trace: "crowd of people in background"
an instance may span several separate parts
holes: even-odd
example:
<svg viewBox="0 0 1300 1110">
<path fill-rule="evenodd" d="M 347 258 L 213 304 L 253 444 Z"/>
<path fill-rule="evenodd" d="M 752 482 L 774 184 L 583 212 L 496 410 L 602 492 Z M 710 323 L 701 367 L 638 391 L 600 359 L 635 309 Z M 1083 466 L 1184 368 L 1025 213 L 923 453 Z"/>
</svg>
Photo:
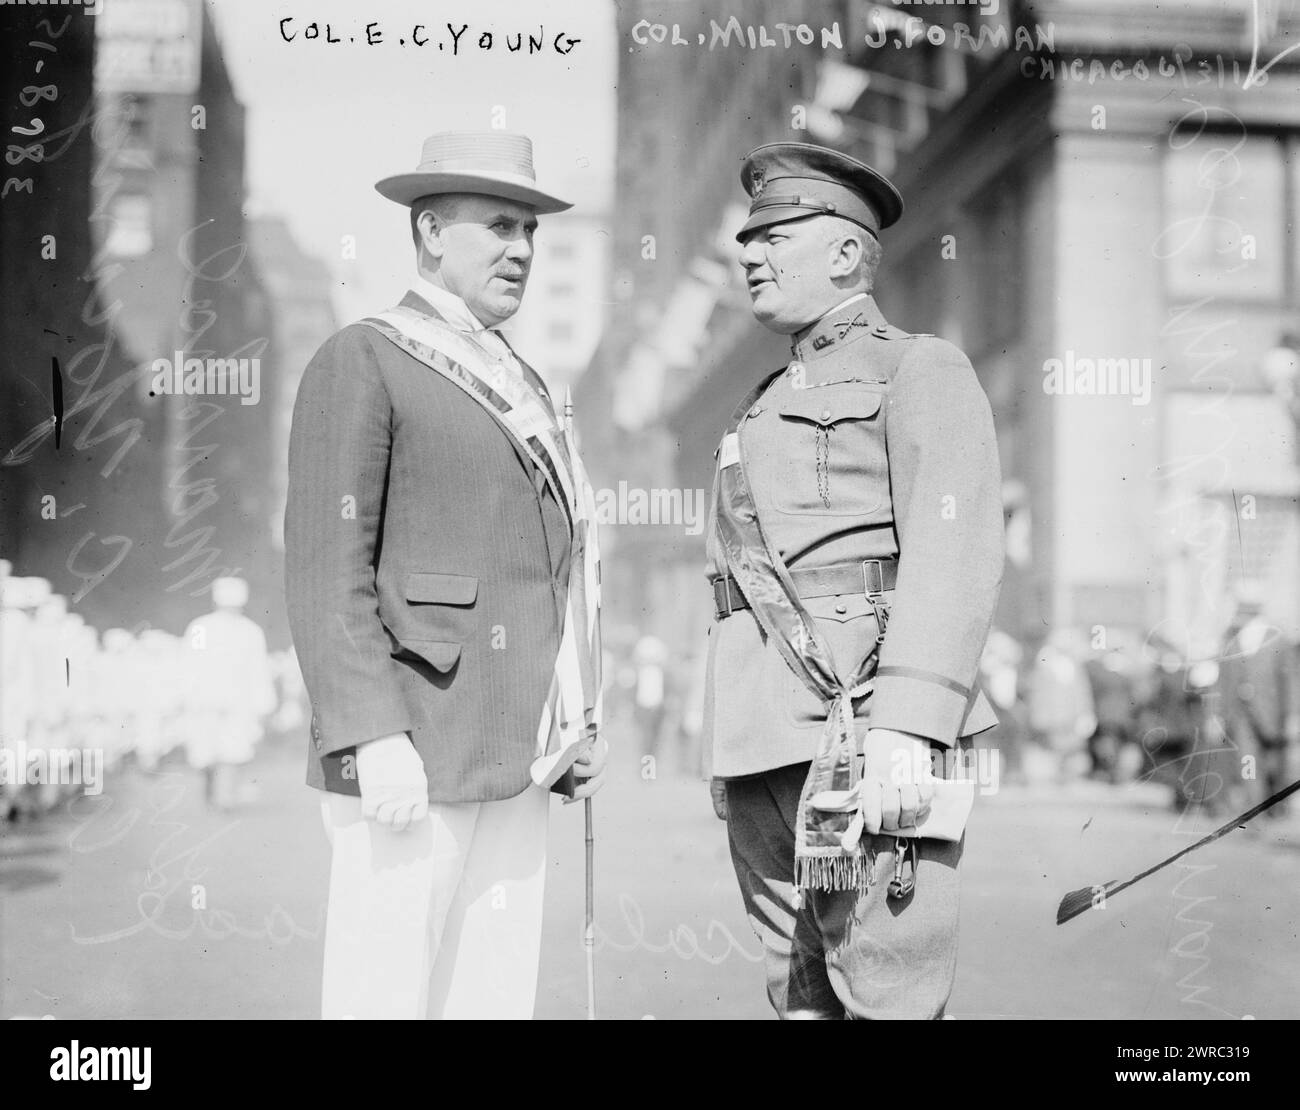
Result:
<svg viewBox="0 0 1300 1110">
<path fill-rule="evenodd" d="M 1001 724 L 977 743 L 999 750 L 999 782 L 1037 786 L 1090 779 L 1112 784 L 1151 782 L 1164 786 L 1177 809 L 1193 806 L 1224 815 L 1240 812 L 1272 795 L 1294 778 L 1300 739 L 1300 648 L 1265 617 L 1263 592 L 1248 584 L 1238 589 L 1236 610 L 1216 655 L 1196 657 L 1155 632 L 1144 635 L 1132 630 L 1060 628 L 1050 632 L 1035 651 L 1002 630 L 992 630 L 981 663 L 981 684 L 997 711 Z M 607 639 L 608 702 L 637 736 L 642 756 L 671 757 L 678 772 L 700 774 L 703 656 L 675 656 L 660 637 L 626 630 Z M 1268 812 L 1280 816 L 1284 805 Z"/>
<path fill-rule="evenodd" d="M 187 765 L 199 774 L 208 805 L 225 810 L 252 800 L 252 784 L 240 781 L 240 768 L 251 762 L 262 739 L 279 735 L 299 737 L 306 726 L 307 699 L 293 650 L 270 653 L 261 627 L 242 612 L 248 600 L 248 585 L 240 578 L 219 578 L 212 585 L 212 611 L 192 621 L 181 636 L 159 629 L 114 627 L 100 632 L 75 613 L 45 578 L 12 576 L 10 563 L 0 560 L 0 758 L 0 811 L 0 822 L 39 817 L 65 798 L 82 792 L 84 785 L 57 774 L 47 753 L 93 751 L 111 788 L 112 777 L 132 765 L 147 772 Z"/>
<path fill-rule="evenodd" d="M 1238 589 L 1236 609 L 1215 656 L 1195 659 L 1156 633 L 1141 637 L 1097 629 L 1094 639 L 1074 629 L 1053 630 L 1034 656 L 1000 630 L 991 635 L 981 665 L 985 687 L 1002 721 L 993 739 L 1002 755 L 1004 780 L 1034 783 L 1089 777 L 1111 783 L 1150 781 L 1168 786 L 1175 807 L 1197 806 L 1224 815 L 1241 812 L 1271 796 L 1293 778 L 1300 723 L 1300 654 L 1296 644 L 1265 618 L 1263 593 L 1249 584 Z M 1285 810 L 1281 805 L 1268 813 L 1280 817 Z"/>
<path fill-rule="evenodd" d="M 1175 807 L 1200 806 L 1214 813 L 1237 813 L 1270 796 L 1295 777 L 1300 740 L 1300 649 L 1265 618 L 1262 593 L 1245 585 L 1217 657 L 1194 659 L 1159 635 L 1055 629 L 1034 653 L 1004 631 L 992 631 L 981 662 L 981 682 L 1002 723 L 982 742 L 1000 751 L 1000 782 L 1036 785 L 1091 779 L 1116 784 L 1149 780 L 1166 786 Z M 212 585 L 212 611 L 193 620 L 181 636 L 152 628 L 95 630 L 41 577 L 15 577 L 0 559 L 0 751 L 97 750 L 108 777 L 130 765 L 148 771 L 187 765 L 200 776 L 208 805 L 226 810 L 251 800 L 255 789 L 240 776 L 265 738 L 299 738 L 307 725 L 308 703 L 293 649 L 269 653 L 261 627 L 244 613 L 249 587 L 241 578 L 218 578 Z M 611 716 L 653 761 L 668 759 L 670 772 L 699 775 L 704 656 L 676 653 L 655 634 L 626 629 L 605 644 Z M 82 788 L 68 782 L 35 782 L 21 774 L 0 777 L 0 821 L 38 816 Z"/>
</svg>

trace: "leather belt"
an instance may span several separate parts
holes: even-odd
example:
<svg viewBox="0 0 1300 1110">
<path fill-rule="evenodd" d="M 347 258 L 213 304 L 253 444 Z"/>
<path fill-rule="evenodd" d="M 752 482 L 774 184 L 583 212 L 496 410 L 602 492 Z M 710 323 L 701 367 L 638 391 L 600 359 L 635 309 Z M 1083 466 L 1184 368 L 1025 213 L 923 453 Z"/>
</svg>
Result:
<svg viewBox="0 0 1300 1110">
<path fill-rule="evenodd" d="M 860 593 L 869 598 L 895 588 L 898 564 L 897 559 L 871 559 L 819 567 L 794 569 L 789 572 L 799 598 L 807 598 Z M 714 580 L 715 620 L 724 619 L 736 611 L 751 608 L 733 578 L 726 576 Z"/>
</svg>

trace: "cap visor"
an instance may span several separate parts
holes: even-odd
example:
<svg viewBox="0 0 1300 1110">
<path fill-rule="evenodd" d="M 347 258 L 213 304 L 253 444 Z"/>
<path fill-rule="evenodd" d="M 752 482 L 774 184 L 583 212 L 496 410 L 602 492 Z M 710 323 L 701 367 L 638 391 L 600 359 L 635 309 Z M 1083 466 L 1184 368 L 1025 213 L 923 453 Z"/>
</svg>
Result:
<svg viewBox="0 0 1300 1110">
<path fill-rule="evenodd" d="M 772 206 L 755 213 L 750 216 L 735 237 L 738 242 L 743 240 L 751 231 L 766 226 L 826 214 L 826 213 L 796 206 Z"/>
</svg>

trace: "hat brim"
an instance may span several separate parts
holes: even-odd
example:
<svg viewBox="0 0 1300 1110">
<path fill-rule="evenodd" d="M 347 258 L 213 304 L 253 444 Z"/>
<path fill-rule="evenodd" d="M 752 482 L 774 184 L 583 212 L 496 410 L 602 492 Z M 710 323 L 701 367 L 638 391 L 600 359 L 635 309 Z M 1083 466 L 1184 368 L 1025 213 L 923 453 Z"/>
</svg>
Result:
<svg viewBox="0 0 1300 1110">
<path fill-rule="evenodd" d="M 388 177 L 376 182 L 375 189 L 386 198 L 408 207 L 423 196 L 456 193 L 466 193 L 499 197 L 529 206 L 538 214 L 556 213 L 570 209 L 573 205 L 538 189 L 525 178 L 516 178 L 511 175 L 412 172 Z"/>
<path fill-rule="evenodd" d="M 829 213 L 791 205 L 793 206 L 770 206 L 750 215 L 735 237 L 739 243 L 751 232 L 762 227 L 818 216 L 844 219 L 859 226 L 856 221 L 840 213 Z"/>
</svg>

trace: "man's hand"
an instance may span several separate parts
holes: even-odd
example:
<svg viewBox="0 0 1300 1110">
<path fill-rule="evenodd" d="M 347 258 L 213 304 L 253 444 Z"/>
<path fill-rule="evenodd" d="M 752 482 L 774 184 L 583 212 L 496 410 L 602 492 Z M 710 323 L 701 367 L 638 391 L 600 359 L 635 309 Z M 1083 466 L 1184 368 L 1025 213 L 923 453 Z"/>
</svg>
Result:
<svg viewBox="0 0 1300 1110">
<path fill-rule="evenodd" d="M 860 807 L 866 834 L 874 834 L 915 827 L 928 812 L 934 793 L 934 781 L 930 758 L 930 746 L 926 740 L 912 734 L 886 729 L 869 729 L 865 742 L 865 762 Z"/>
<path fill-rule="evenodd" d="M 399 833 L 428 814 L 428 785 L 423 763 L 406 733 L 402 732 L 383 737 L 358 745 L 356 751 L 357 774 L 361 791 L 363 815 Z"/>
<path fill-rule="evenodd" d="M 728 816 L 726 786 L 725 780 L 713 777 L 710 781 L 710 793 L 714 812 L 718 819 L 726 821 Z"/>
<path fill-rule="evenodd" d="M 577 758 L 573 766 L 573 773 L 578 782 L 572 799 L 567 799 L 565 804 L 592 796 L 604 785 L 606 764 L 608 756 L 608 743 L 601 737 L 597 736 L 593 741 L 586 742 L 586 748 Z"/>
</svg>

